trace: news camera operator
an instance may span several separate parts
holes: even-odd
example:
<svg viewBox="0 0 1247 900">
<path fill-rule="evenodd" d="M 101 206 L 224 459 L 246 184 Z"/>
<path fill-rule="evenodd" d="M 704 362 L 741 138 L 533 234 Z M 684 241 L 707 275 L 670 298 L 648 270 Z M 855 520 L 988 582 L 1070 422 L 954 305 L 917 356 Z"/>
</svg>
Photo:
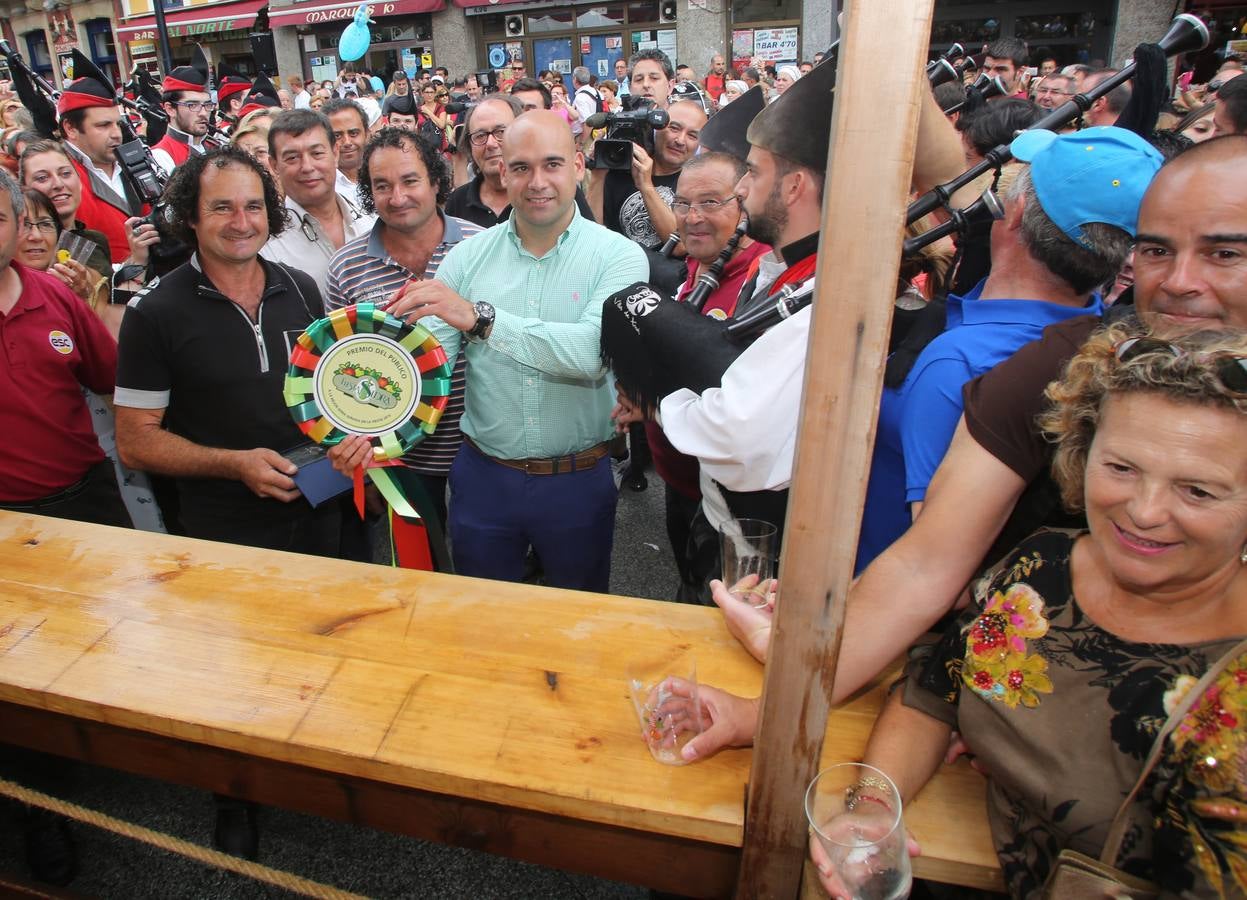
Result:
<svg viewBox="0 0 1247 900">
<path fill-rule="evenodd" d="M 657 250 L 675 229 L 675 218 L 670 207 L 682 167 L 698 150 L 701 129 L 708 119 L 699 103 L 677 102 L 668 107 L 665 126 L 654 109 L 635 108 L 635 99 L 629 105 L 634 108 L 606 117 L 607 136 L 597 142 L 589 192 L 590 203 L 598 220 L 608 228 L 622 234 L 648 250 Z M 630 160 L 610 144 L 623 133 L 632 143 Z"/>
</svg>

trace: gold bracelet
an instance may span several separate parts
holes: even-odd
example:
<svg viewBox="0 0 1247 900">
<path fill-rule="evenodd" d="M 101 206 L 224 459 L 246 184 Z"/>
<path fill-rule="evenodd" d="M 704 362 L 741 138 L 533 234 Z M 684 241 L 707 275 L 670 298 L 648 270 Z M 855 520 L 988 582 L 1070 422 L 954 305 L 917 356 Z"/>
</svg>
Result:
<svg viewBox="0 0 1247 900">
<path fill-rule="evenodd" d="M 873 789 L 882 793 L 889 798 L 894 797 L 894 788 L 889 782 L 882 778 L 875 776 L 868 775 L 861 778 L 857 783 L 846 789 L 845 810 L 852 812 L 860 801 L 868 801 L 878 803 L 892 812 L 892 806 L 882 798 L 862 793 L 868 789 Z"/>
</svg>

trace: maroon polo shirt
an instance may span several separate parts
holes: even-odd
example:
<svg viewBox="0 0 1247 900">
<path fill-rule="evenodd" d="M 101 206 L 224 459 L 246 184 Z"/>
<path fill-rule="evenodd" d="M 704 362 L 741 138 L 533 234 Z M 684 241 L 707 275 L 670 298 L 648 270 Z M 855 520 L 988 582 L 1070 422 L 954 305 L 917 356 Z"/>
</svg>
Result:
<svg viewBox="0 0 1247 900">
<path fill-rule="evenodd" d="M 24 502 L 45 497 L 80 481 L 92 466 L 104 459 L 82 391 L 83 385 L 101 395 L 113 394 L 117 357 L 116 343 L 93 312 L 58 279 L 13 262 L 22 283 L 22 294 L 7 315 L 0 315 L 0 448 L 0 502 Z"/>
</svg>

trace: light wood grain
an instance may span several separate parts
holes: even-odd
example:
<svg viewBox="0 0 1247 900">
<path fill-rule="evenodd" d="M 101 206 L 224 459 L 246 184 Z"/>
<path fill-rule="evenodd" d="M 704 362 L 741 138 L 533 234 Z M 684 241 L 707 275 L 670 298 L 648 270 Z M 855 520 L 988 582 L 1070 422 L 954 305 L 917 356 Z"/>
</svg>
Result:
<svg viewBox="0 0 1247 900">
<path fill-rule="evenodd" d="M 855 2 L 847 7 L 838 65 L 803 398 L 783 546 L 781 600 L 771 643 L 750 784 L 749 811 L 737 896 L 743 900 L 796 897 L 805 853 L 804 790 L 816 772 L 828 714 L 848 588 L 851 581 L 872 450 L 918 126 L 921 91 L 929 90 L 923 74 L 934 0 L 903 3 Z"/>
<path fill-rule="evenodd" d="M 743 839 L 743 802 L 751 752 L 729 751 L 692 767 L 672 768 L 653 762 L 642 742 L 624 684 L 628 661 L 652 653 L 695 653 L 702 679 L 750 696 L 760 690 L 761 670 L 725 631 L 718 610 L 389 569 L 0 512 L 0 701 L 77 722 L 50 750 L 126 768 L 142 763 L 159 777 L 177 777 L 143 741 L 245 761 L 210 772 L 185 773 L 182 781 L 275 802 L 263 766 L 326 774 L 329 786 L 279 795 L 300 807 L 362 822 L 371 818 L 334 798 L 363 796 L 385 785 L 422 799 L 444 831 L 469 846 L 478 830 L 485 848 L 550 863 L 578 849 L 499 831 L 556 820 L 592 846 L 656 847 L 655 837 L 704 850 L 708 879 L 723 887 L 710 848 L 735 855 Z M 958 766 L 941 776 L 966 805 L 965 835 L 933 844 L 930 857 L 950 864 L 949 877 L 978 884 L 994 866 L 983 815 L 981 778 Z M 848 755 L 860 753 L 879 701 L 876 691 L 855 699 L 830 723 L 831 746 Z M 451 801 L 467 804 L 487 825 L 458 830 L 447 807 Z M 938 839 L 946 812 L 933 809 L 927 826 L 918 801 L 913 820 Z M 627 877 L 604 861 L 593 870 Z M 39 731 L 31 729 L 25 741 L 37 745 Z"/>
</svg>

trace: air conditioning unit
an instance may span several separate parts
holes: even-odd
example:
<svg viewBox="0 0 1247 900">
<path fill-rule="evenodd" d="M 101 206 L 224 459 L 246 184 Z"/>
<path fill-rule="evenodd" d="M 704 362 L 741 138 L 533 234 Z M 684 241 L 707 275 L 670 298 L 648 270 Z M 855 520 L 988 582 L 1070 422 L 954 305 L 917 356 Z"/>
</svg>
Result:
<svg viewBox="0 0 1247 900">
<path fill-rule="evenodd" d="M 524 35 L 524 17 L 521 15 L 508 15 L 505 19 L 505 32 L 508 37 L 519 37 Z"/>
<path fill-rule="evenodd" d="M 660 7 L 660 12 L 659 21 L 662 23 L 675 23 L 677 19 L 677 0 L 662 0 Z"/>
</svg>

